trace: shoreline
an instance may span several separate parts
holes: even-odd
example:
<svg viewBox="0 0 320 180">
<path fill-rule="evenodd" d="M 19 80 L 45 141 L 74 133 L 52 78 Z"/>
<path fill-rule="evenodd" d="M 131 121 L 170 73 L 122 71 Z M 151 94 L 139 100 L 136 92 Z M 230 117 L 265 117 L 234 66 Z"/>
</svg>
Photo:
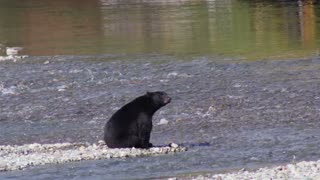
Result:
<svg viewBox="0 0 320 180">
<path fill-rule="evenodd" d="M 148 149 L 125 148 L 121 149 L 109 149 L 101 140 L 97 144 L 81 143 L 67 143 L 45 144 L 39 144 L 37 143 L 21 145 L 0 145 L 0 172 L 4 172 L 25 169 L 29 167 L 50 164 L 61 164 L 71 162 L 87 160 L 95 160 L 117 158 L 124 158 L 148 156 L 169 154 L 174 153 L 187 151 L 187 148 L 178 145 L 173 143 L 169 146 L 165 147 L 156 147 Z M 206 180 L 226 180 L 243 179 L 247 180 L 262 179 L 270 179 L 274 180 L 281 179 L 309 179 L 313 180 L 320 179 L 320 160 L 314 161 L 304 161 L 282 165 L 278 165 L 260 168 L 255 170 L 251 170 L 242 169 L 238 171 L 214 174 L 209 173 L 204 175 L 196 175 L 168 178 L 169 179 L 183 179 Z"/>
<path fill-rule="evenodd" d="M 187 148 L 178 145 L 174 143 L 171 143 L 170 146 L 162 147 L 155 147 L 148 149 L 129 148 L 115 149 L 108 148 L 102 141 L 99 141 L 98 144 L 80 143 L 67 143 L 45 144 L 37 144 L 39 143 L 20 145 L 22 146 L 14 145 L 8 145 L 0 146 L 0 171 L 6 171 L 19 170 L 24 169 L 28 167 L 47 164 L 59 164 L 77 161 L 88 160 L 110 159 L 113 158 L 122 158 L 137 157 L 166 154 L 181 152 L 187 151 Z"/>
<path fill-rule="evenodd" d="M 254 170 L 250 170 L 242 169 L 238 171 L 225 173 L 213 174 L 199 175 L 190 177 L 186 177 L 186 179 L 201 180 L 245 180 L 268 179 L 272 180 L 295 179 L 301 179 L 316 180 L 320 179 L 320 159 L 315 161 L 303 161 L 295 163 L 291 163 L 283 165 L 272 166 L 270 167 L 265 167 Z M 173 179 L 181 179 L 179 178 L 170 178 Z M 185 178 L 180 178 L 183 179 Z"/>
</svg>

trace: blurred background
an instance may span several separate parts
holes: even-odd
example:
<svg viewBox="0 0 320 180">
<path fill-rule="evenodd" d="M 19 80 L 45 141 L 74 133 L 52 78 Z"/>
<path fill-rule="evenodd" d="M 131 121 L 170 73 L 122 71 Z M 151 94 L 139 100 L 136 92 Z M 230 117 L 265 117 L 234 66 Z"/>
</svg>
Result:
<svg viewBox="0 0 320 180">
<path fill-rule="evenodd" d="M 30 0 L 26 1 L 16 0 L 0 0 L 0 45 L 7 47 L 17 46 L 24 48 L 24 54 L 31 55 L 73 55 L 116 54 L 140 54 L 151 53 L 181 56 L 226 56 L 253 60 L 262 59 L 297 58 L 318 55 L 320 45 L 319 38 L 319 18 L 320 14 L 319 5 L 315 0 L 294 0 L 289 1 L 279 0 L 178 0 L 89 0 L 58 0 L 54 1 L 46 0 Z"/>
</svg>

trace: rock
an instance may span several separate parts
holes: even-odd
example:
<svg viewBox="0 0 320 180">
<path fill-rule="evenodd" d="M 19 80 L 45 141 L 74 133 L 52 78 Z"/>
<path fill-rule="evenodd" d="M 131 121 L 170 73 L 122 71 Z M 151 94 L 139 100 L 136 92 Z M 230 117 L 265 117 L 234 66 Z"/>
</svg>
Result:
<svg viewBox="0 0 320 180">
<path fill-rule="evenodd" d="M 24 49 L 21 47 L 7 47 L 6 49 L 6 53 L 8 56 L 12 55 L 15 56 L 13 55 L 17 55 Z"/>
<path fill-rule="evenodd" d="M 167 77 L 169 78 L 170 77 L 174 77 L 178 75 L 178 73 L 176 72 L 171 72 L 169 73 L 168 73 Z"/>
<path fill-rule="evenodd" d="M 162 118 L 159 123 L 156 124 L 159 125 L 164 125 L 168 124 L 168 120 L 167 120 L 163 118 Z"/>
<path fill-rule="evenodd" d="M 10 61 L 8 60 L 15 62 L 20 59 L 23 59 L 29 56 L 25 55 L 20 56 L 14 55 L 9 55 L 7 56 L 0 56 L 0 62 L 3 61 Z"/>
<path fill-rule="evenodd" d="M 99 147 L 100 146 L 106 145 L 104 141 L 103 140 L 99 140 L 98 143 Z"/>
<path fill-rule="evenodd" d="M 169 146 L 173 148 L 178 148 L 179 146 L 179 145 L 174 143 L 170 143 Z"/>
<path fill-rule="evenodd" d="M 83 147 L 82 145 L 79 149 L 80 151 L 84 151 L 85 149 L 84 145 Z"/>
<path fill-rule="evenodd" d="M 57 88 L 59 92 L 65 91 L 68 87 L 67 85 L 60 85 L 62 86 L 58 86 Z"/>
</svg>

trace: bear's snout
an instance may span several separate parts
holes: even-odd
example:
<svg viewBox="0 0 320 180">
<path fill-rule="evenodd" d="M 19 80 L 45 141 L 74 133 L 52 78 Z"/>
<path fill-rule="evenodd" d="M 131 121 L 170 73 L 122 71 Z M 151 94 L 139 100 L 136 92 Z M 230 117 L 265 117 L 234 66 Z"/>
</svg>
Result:
<svg viewBox="0 0 320 180">
<path fill-rule="evenodd" d="M 166 94 L 163 98 L 163 102 L 166 104 L 170 103 L 171 101 L 171 97 L 170 97 L 167 95 Z"/>
</svg>

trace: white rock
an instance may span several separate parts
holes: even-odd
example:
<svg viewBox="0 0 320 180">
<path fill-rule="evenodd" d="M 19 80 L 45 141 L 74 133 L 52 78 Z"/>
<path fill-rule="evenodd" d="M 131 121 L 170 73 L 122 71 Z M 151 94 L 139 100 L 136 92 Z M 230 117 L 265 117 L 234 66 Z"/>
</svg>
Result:
<svg viewBox="0 0 320 180">
<path fill-rule="evenodd" d="M 8 56 L 13 55 L 18 55 L 20 51 L 21 52 L 23 49 L 22 47 L 7 47 L 6 49 L 6 53 Z"/>
<path fill-rule="evenodd" d="M 159 125 L 164 125 L 168 124 L 168 120 L 167 120 L 163 118 L 162 118 L 159 123 L 156 124 Z"/>
<path fill-rule="evenodd" d="M 60 92 L 64 91 L 69 87 L 66 85 L 60 85 L 62 86 L 57 87 L 58 91 Z"/>
<path fill-rule="evenodd" d="M 9 55 L 7 56 L 0 56 L 0 62 L 3 61 L 10 61 L 8 60 L 15 62 L 20 59 L 23 59 L 29 56 L 25 55 L 21 56 L 13 55 Z"/>
<path fill-rule="evenodd" d="M 168 73 L 167 77 L 174 77 L 178 75 L 178 73 L 176 72 L 171 72 L 169 73 Z"/>
<path fill-rule="evenodd" d="M 173 148 L 175 148 L 179 147 L 179 145 L 175 143 L 170 143 L 169 146 Z"/>
</svg>

